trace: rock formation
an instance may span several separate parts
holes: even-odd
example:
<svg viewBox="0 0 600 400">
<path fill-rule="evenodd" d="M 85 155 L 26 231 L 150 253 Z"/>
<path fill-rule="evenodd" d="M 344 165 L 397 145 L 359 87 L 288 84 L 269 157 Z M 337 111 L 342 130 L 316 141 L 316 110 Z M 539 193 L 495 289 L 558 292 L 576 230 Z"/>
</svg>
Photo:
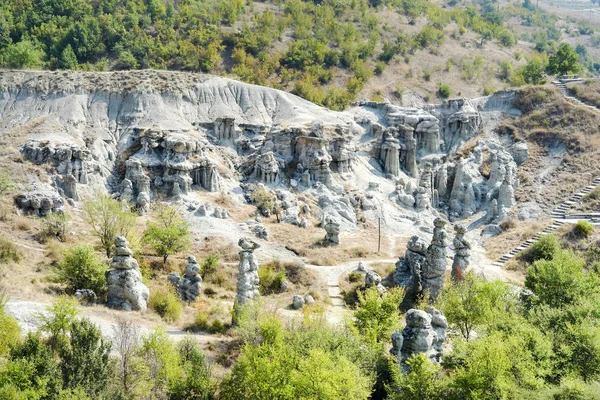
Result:
<svg viewBox="0 0 600 400">
<path fill-rule="evenodd" d="M 239 252 L 240 258 L 238 273 L 237 291 L 236 302 L 236 306 L 241 306 L 259 295 L 259 290 L 258 261 L 253 251 L 261 246 L 248 238 L 243 238 L 239 240 L 238 244 L 243 250 Z"/>
<path fill-rule="evenodd" d="M 296 310 L 298 310 L 304 307 L 305 303 L 305 301 L 303 297 L 299 295 L 294 295 L 292 301 L 292 308 Z"/>
<path fill-rule="evenodd" d="M 426 259 L 428 244 L 422 239 L 417 236 L 413 236 L 408 242 L 405 256 L 399 258 L 395 265 L 395 269 L 393 275 L 394 283 L 404 288 L 408 288 L 413 287 L 416 291 L 421 291 L 421 273 Z"/>
<path fill-rule="evenodd" d="M 169 283 L 171 283 L 179 294 L 182 300 L 189 302 L 193 302 L 200 295 L 202 279 L 200 275 L 200 267 L 194 256 L 188 256 L 187 260 L 188 262 L 185 268 L 183 280 L 178 273 L 169 273 L 168 278 Z"/>
<path fill-rule="evenodd" d="M 446 257 L 447 235 L 444 229 L 446 222 L 444 219 L 438 217 L 434 221 L 433 239 L 429 245 L 422 239 L 417 236 L 413 236 L 408 242 L 405 256 L 400 258 L 396 263 L 393 275 L 394 282 L 398 285 L 407 289 L 404 298 L 400 307 L 402 311 L 406 311 L 412 307 L 424 290 L 428 290 L 431 301 L 435 299 L 443 287 L 443 275 L 446 269 Z"/>
<path fill-rule="evenodd" d="M 470 250 L 471 246 L 464 236 L 466 232 L 466 228 L 461 224 L 456 224 L 454 228 L 455 230 L 455 236 L 453 242 L 455 253 L 453 261 L 451 275 L 454 281 L 459 281 L 464 280 L 465 271 L 469 265 Z"/>
<path fill-rule="evenodd" d="M 447 234 L 444 228 L 447 222 L 443 219 L 438 217 L 434 221 L 434 228 L 432 241 L 427 250 L 426 259 L 421 272 L 423 290 L 428 290 L 431 299 L 435 300 L 443 287 L 443 275 L 446 270 L 446 260 Z"/>
<path fill-rule="evenodd" d="M 324 221 L 323 227 L 326 232 L 325 238 L 324 239 L 325 245 L 338 245 L 340 242 L 339 233 L 340 235 L 340 224 L 337 220 L 330 216 L 327 216 Z"/>
<path fill-rule="evenodd" d="M 132 256 L 132 252 L 128 247 L 128 242 L 124 237 L 118 236 L 115 240 L 115 254 L 110 265 L 113 269 L 106 271 L 106 278 L 108 290 L 107 297 L 107 302 L 109 307 L 120 309 L 127 311 L 142 311 L 146 310 L 149 296 L 149 289 L 142 283 L 142 279 L 137 261 Z"/>
<path fill-rule="evenodd" d="M 392 346 L 391 353 L 397 357 L 399 362 L 404 365 L 407 359 L 416 354 L 424 354 L 433 362 L 439 363 L 443 352 L 443 344 L 446 339 L 446 330 L 448 326 L 446 319 L 441 312 L 429 306 L 426 311 L 411 309 L 406 313 L 406 326 L 402 332 L 396 332 L 392 334 Z"/>
<path fill-rule="evenodd" d="M 365 288 L 376 287 L 379 293 L 383 293 L 386 292 L 386 288 L 381 284 L 382 280 L 381 276 L 371 269 L 369 268 L 370 269 L 366 271 L 365 278 Z"/>
<path fill-rule="evenodd" d="M 45 216 L 51 213 L 60 213 L 64 212 L 64 202 L 60 195 L 57 192 L 49 190 L 37 190 L 20 194 L 15 197 L 15 202 L 17 206 L 27 214 L 32 214 L 40 216 Z"/>
</svg>

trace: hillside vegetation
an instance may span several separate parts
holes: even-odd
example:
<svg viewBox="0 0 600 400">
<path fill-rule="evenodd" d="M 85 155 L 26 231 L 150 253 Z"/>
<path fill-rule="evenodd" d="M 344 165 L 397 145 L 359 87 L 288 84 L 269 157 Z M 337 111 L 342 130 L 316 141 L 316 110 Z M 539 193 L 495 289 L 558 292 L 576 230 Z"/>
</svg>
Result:
<svg viewBox="0 0 600 400">
<path fill-rule="evenodd" d="M 557 28 L 558 17 L 535 7 L 531 2 L 501 4 L 496 1 L 434 3 L 426 0 L 334 0 L 316 1 L 286 0 L 259 2 L 235 0 L 225 2 L 212 0 L 93 0 L 57 0 L 29 1 L 6 0 L 0 7 L 0 66 L 11 68 L 36 68 L 96 70 L 153 68 L 198 71 L 238 76 L 243 81 L 289 90 L 307 99 L 334 109 L 343 109 L 360 94 L 378 100 L 389 94 L 401 98 L 405 88 L 423 85 L 420 95 L 439 94 L 441 98 L 453 94 L 491 92 L 502 86 L 535 83 L 527 76 L 545 57 L 554 53 L 565 34 L 594 35 L 594 27 L 571 19 Z M 592 70 L 595 61 L 582 48 L 577 51 Z M 536 61 L 527 70 L 525 58 Z M 519 39 L 534 43 L 530 45 L 518 44 Z M 373 81 L 366 92 L 361 92 L 369 81 Z M 534 50 L 543 55 L 533 56 Z"/>
</svg>

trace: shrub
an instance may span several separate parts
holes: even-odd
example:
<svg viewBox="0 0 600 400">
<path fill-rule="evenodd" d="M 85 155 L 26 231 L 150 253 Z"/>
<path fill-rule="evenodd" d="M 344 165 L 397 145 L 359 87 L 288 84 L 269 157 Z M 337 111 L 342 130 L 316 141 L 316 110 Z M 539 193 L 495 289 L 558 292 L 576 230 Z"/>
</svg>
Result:
<svg viewBox="0 0 600 400">
<path fill-rule="evenodd" d="M 161 289 L 153 290 L 149 299 L 149 306 L 166 321 L 173 322 L 179 319 L 182 310 L 182 306 L 173 288 L 166 289 L 162 288 Z"/>
<path fill-rule="evenodd" d="M 107 265 L 101 260 L 91 246 L 81 245 L 68 249 L 64 254 L 63 260 L 59 262 L 54 275 L 54 282 L 60 283 L 66 285 L 66 292 L 72 294 L 79 289 L 91 289 L 98 295 L 103 294 L 106 289 L 106 284 L 105 273 L 107 269 Z"/>
<path fill-rule="evenodd" d="M 484 84 L 483 92 L 484 96 L 488 96 L 496 92 L 498 89 L 495 87 L 488 86 Z"/>
<path fill-rule="evenodd" d="M 380 61 L 378 61 L 375 65 L 375 67 L 374 71 L 376 75 L 380 75 L 384 72 L 386 68 L 386 64 L 384 62 Z"/>
<path fill-rule="evenodd" d="M 21 258 L 21 254 L 13 243 L 6 239 L 0 236 L 0 262 L 5 262 L 10 261 L 19 262 Z"/>
<path fill-rule="evenodd" d="M 443 98 L 448 98 L 451 94 L 451 90 L 448 84 L 441 83 L 438 88 L 438 94 Z"/>
<path fill-rule="evenodd" d="M 200 264 L 202 278 L 206 280 L 206 277 L 214 275 L 220 267 L 220 257 L 218 252 L 214 251 L 210 253 L 210 254 L 203 258 Z"/>
<path fill-rule="evenodd" d="M 66 236 L 67 222 L 68 221 L 66 213 L 52 213 L 43 218 L 42 227 L 40 234 L 40 237 L 43 241 L 51 238 L 55 238 L 61 241 L 65 241 Z"/>
<path fill-rule="evenodd" d="M 270 215 L 274 210 L 276 197 L 273 193 L 263 186 L 261 186 L 254 190 L 251 195 L 251 199 L 256 205 L 260 212 L 264 215 Z"/>
<path fill-rule="evenodd" d="M 14 187 L 14 185 L 8 173 L 2 172 L 0 172 L 0 195 L 2 195 L 11 191 Z"/>
<path fill-rule="evenodd" d="M 560 244 L 557 238 L 553 235 L 550 234 L 541 236 L 540 239 L 531 246 L 530 249 L 523 253 L 521 258 L 530 263 L 534 262 L 538 260 L 550 260 L 554 258 L 556 254 L 560 251 Z"/>
<path fill-rule="evenodd" d="M 259 268 L 259 283 L 260 293 L 263 295 L 267 295 L 279 292 L 283 283 L 286 279 L 286 275 L 285 271 L 281 266 L 276 263 L 271 263 L 264 265 Z"/>
<path fill-rule="evenodd" d="M 364 275 L 362 273 L 358 272 L 351 272 L 348 277 L 348 281 L 352 283 L 360 282 L 364 279 Z"/>
<path fill-rule="evenodd" d="M 577 238 L 588 238 L 593 233 L 594 229 L 593 225 L 587 221 L 583 220 L 579 220 L 572 230 L 572 234 Z"/>
<path fill-rule="evenodd" d="M 19 326 L 16 320 L 11 316 L 6 313 L 4 309 L 4 303 L 0 297 L 0 356 L 4 355 L 8 352 L 10 348 L 18 343 L 19 339 Z"/>
</svg>

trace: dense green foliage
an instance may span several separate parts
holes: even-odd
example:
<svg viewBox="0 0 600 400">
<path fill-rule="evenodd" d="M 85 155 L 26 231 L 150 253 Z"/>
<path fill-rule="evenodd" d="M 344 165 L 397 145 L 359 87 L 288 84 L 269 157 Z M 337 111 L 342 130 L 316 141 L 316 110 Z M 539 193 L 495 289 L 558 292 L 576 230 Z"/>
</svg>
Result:
<svg viewBox="0 0 600 400">
<path fill-rule="evenodd" d="M 345 2 L 333 1 L 274 0 L 258 3 L 242 0 L 223 1 L 211 0 L 93 0 L 49 0 L 39 1 L 5 0 L 0 7 L 0 67 L 96 70 L 153 68 L 232 74 L 247 82 L 286 89 L 317 103 L 336 109 L 344 109 L 374 73 L 381 74 L 388 63 L 398 56 L 408 61 L 415 52 L 426 50 L 434 52 L 445 41 L 449 26 L 458 26 L 453 35 L 462 35 L 469 30 L 479 36 L 480 46 L 492 40 L 505 47 L 513 47 L 519 38 L 508 26 L 509 19 L 518 18 L 521 24 L 534 29 L 520 38 L 535 43 L 537 51 L 562 56 L 556 44 L 561 38 L 561 31 L 555 27 L 558 17 L 528 3 L 515 3 L 500 7 L 493 0 L 478 0 L 465 3 L 452 1 L 447 5 L 424 0 L 353 0 Z M 407 20 L 410 24 L 425 21 L 421 28 L 410 34 L 386 21 L 390 16 Z M 594 33 L 591 26 L 579 21 L 580 34 L 590 35 Z M 591 69 L 594 60 L 586 60 Z"/>
<path fill-rule="evenodd" d="M 154 211 L 155 222 L 148 221 L 146 231 L 144 232 L 143 241 L 151 245 L 159 256 L 163 256 L 163 262 L 166 264 L 168 256 L 187 249 L 190 245 L 190 233 L 188 229 L 189 225 L 181 216 L 176 208 L 163 204 L 159 204 Z"/>
<path fill-rule="evenodd" d="M 105 273 L 107 269 L 107 265 L 101 260 L 92 247 L 84 245 L 80 245 L 71 248 L 66 251 L 63 259 L 58 265 L 55 272 L 54 281 L 65 285 L 67 293 L 72 294 L 79 289 L 92 289 L 99 297 L 106 291 L 106 282 Z"/>
</svg>

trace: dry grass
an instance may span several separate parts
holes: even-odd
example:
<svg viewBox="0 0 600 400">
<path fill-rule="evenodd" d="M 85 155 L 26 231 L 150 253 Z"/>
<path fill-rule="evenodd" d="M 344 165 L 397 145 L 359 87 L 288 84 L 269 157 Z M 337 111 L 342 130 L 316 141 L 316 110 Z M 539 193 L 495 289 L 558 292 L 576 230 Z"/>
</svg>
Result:
<svg viewBox="0 0 600 400">
<path fill-rule="evenodd" d="M 555 88 L 549 86 L 525 87 L 519 91 L 516 101 L 516 106 L 523 111 L 523 115 L 510 121 L 505 121 L 497 130 L 501 135 L 516 131 L 527 141 L 529 148 L 529 159 L 519 167 L 520 184 L 514 192 L 518 202 L 535 201 L 547 212 L 566 198 L 590 184 L 596 176 L 600 175 L 600 165 L 596 162 L 600 156 L 600 113 L 592 111 L 584 107 L 578 107 L 566 101 Z"/>
<path fill-rule="evenodd" d="M 542 231 L 553 222 L 549 219 L 542 219 L 544 220 L 528 221 L 514 221 L 514 223 L 501 233 L 485 242 L 484 247 L 487 252 L 487 257 L 493 260 L 497 259 L 508 252 L 512 249 L 519 246 L 524 241 L 532 237 L 538 232 Z"/>
</svg>

